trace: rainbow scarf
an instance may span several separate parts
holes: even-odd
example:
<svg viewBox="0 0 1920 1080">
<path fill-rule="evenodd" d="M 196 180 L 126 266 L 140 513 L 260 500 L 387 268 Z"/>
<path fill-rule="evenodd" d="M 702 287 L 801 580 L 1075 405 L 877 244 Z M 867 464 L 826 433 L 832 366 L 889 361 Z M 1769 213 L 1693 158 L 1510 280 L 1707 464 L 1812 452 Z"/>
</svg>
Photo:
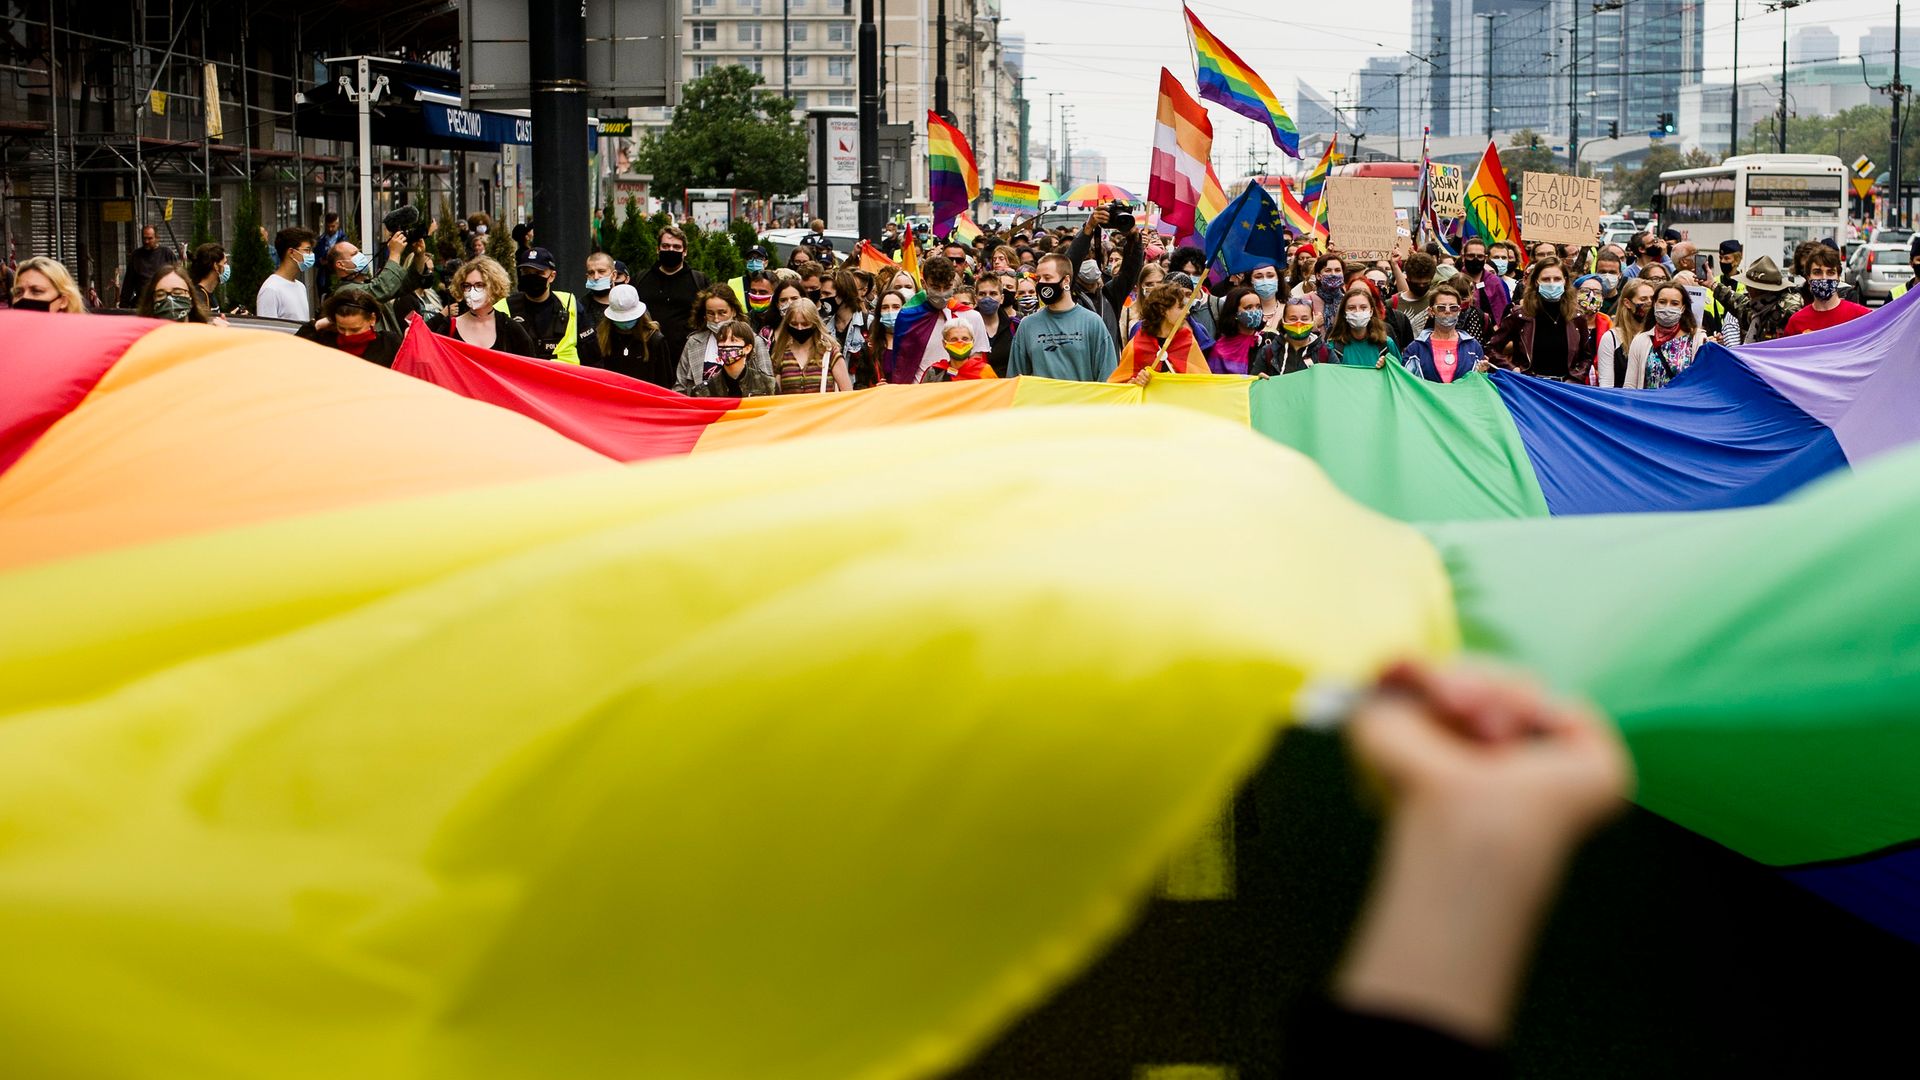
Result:
<svg viewBox="0 0 1920 1080">
<path fill-rule="evenodd" d="M 1157 369 L 1161 354 L 1161 342 L 1143 326 L 1133 336 L 1108 381 L 1115 383 L 1126 383 L 1142 370 Z M 1190 327 L 1183 321 L 1165 348 L 1165 360 L 1173 372 L 1184 374 L 1210 374 L 1209 364 Z"/>
<path fill-rule="evenodd" d="M 1264 81 L 1227 46 L 1201 23 L 1191 10 L 1183 6 L 1196 69 L 1196 78 L 1200 98 L 1217 103 L 1268 128 L 1277 146 L 1290 156 L 1298 158 L 1298 130 L 1277 97 Z"/>
<path fill-rule="evenodd" d="M 978 170 L 969 144 L 960 131 L 929 109 L 927 116 L 929 151 L 929 173 L 930 199 L 933 205 L 933 233 L 937 236 L 947 235 L 955 222 L 979 196 L 980 187 Z"/>
</svg>

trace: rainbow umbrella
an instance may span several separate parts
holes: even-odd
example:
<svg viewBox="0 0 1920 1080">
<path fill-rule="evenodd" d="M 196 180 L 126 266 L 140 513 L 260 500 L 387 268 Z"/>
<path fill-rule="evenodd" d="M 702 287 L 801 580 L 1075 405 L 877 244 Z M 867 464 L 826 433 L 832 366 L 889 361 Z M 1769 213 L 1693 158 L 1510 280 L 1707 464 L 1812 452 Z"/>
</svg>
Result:
<svg viewBox="0 0 1920 1080">
<path fill-rule="evenodd" d="M 1135 203 L 1139 201 L 1132 193 L 1116 185 L 1100 182 L 1081 185 L 1072 190 L 1060 201 L 1063 205 L 1085 207 L 1097 206 L 1116 200 L 1128 203 Z"/>
<path fill-rule="evenodd" d="M 1060 194 L 1057 188 L 1049 181 L 1039 180 L 1040 193 L 1039 198 L 1043 205 L 1051 205 L 1060 201 Z"/>
</svg>

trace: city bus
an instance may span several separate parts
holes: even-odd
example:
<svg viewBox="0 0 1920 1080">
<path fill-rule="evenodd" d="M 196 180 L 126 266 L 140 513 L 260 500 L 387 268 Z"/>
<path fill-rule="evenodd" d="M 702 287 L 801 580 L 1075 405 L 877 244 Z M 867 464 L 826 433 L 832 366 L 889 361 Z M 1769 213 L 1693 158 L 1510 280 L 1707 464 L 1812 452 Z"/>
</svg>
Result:
<svg viewBox="0 0 1920 1080">
<path fill-rule="evenodd" d="M 1784 270 L 1791 271 L 1793 251 L 1800 243 L 1829 237 L 1843 245 L 1847 230 L 1847 168 L 1836 156 L 1760 154 L 1729 157 L 1720 166 L 1663 172 L 1655 210 L 1663 228 L 1675 229 L 1717 263 L 1718 246 L 1727 239 L 1740 241 L 1747 266 L 1763 255 L 1772 257 Z"/>
</svg>

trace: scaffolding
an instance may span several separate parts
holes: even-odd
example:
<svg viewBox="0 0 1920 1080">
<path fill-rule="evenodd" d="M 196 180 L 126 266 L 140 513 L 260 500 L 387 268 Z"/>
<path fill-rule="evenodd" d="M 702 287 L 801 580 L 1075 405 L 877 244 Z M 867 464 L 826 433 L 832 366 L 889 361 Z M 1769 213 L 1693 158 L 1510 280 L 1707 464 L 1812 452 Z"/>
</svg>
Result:
<svg viewBox="0 0 1920 1080">
<path fill-rule="evenodd" d="M 10 266 L 32 255 L 52 255 L 70 267 L 90 297 L 114 304 L 123 260 L 145 224 L 154 225 L 161 242 L 183 252 L 195 241 L 195 203 L 207 200 L 207 235 L 233 247 L 236 196 L 252 184 L 267 233 L 295 223 L 318 229 L 326 212 L 338 212 L 351 229 L 358 203 L 356 145 L 300 134 L 302 88 L 323 81 L 317 58 L 349 49 L 452 65 L 458 25 L 447 4 L 340 0 L 300 6 L 185 0 L 47 1 L 25 4 L 0 37 L 0 259 Z M 425 193 L 430 213 L 444 202 L 457 212 L 493 210 L 501 193 L 498 154 L 374 147 L 376 217 Z"/>
</svg>

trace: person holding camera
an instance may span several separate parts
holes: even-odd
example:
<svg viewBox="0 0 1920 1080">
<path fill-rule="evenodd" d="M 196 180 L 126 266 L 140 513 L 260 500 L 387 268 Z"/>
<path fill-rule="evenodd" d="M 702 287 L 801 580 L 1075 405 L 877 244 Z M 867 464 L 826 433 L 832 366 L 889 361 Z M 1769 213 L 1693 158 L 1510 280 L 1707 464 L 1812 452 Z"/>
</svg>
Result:
<svg viewBox="0 0 1920 1080">
<path fill-rule="evenodd" d="M 352 242 L 342 239 L 328 249 L 325 265 L 329 269 L 332 283 L 328 293 L 350 286 L 367 289 L 380 304 L 377 314 L 378 330 L 396 335 L 404 334 L 404 310 L 396 307 L 396 300 L 407 297 L 424 283 L 418 268 L 418 258 L 424 258 L 425 236 L 412 241 L 408 230 L 419 231 L 420 215 L 416 207 L 404 206 L 385 216 L 383 223 L 389 232 L 386 263 L 376 273 L 371 255 L 358 249 Z M 315 329 L 325 331 L 331 322 L 325 316 L 315 321 Z"/>
<path fill-rule="evenodd" d="M 1121 315 L 1144 261 L 1143 245 L 1128 204 L 1116 200 L 1104 206 L 1097 207 L 1070 245 L 1068 257 L 1075 269 L 1071 286 L 1075 303 L 1099 316 L 1108 330 L 1117 351 L 1124 340 Z M 1101 230 L 1110 227 L 1122 234 L 1121 247 L 1122 259 L 1118 272 L 1109 282 L 1100 271 Z"/>
</svg>

